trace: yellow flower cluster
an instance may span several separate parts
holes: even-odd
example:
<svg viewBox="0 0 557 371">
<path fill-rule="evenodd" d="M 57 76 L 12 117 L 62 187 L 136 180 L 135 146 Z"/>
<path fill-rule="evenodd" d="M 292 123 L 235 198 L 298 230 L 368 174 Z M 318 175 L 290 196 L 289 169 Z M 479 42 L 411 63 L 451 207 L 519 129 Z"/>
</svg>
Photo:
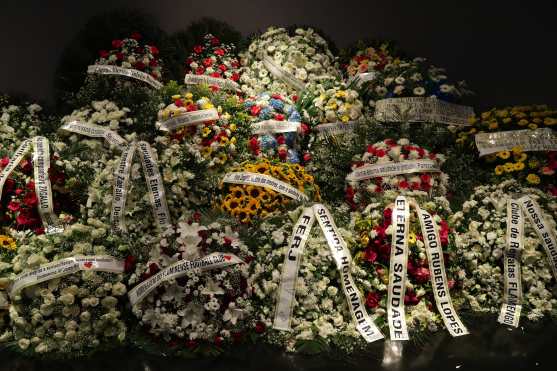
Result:
<svg viewBox="0 0 557 371">
<path fill-rule="evenodd" d="M 469 121 L 472 125 L 469 130 L 460 132 L 457 142 L 463 144 L 469 140 L 471 136 L 478 132 L 482 132 L 503 131 L 521 129 L 535 129 L 543 127 L 550 127 L 557 124 L 557 110 L 550 109 L 547 105 L 530 105 L 528 106 L 517 106 L 500 109 L 494 108 L 488 111 L 484 112 L 479 116 L 470 117 Z"/>
<path fill-rule="evenodd" d="M 254 217 L 265 217 L 282 208 L 292 203 L 297 202 L 290 198 L 269 188 L 251 185 L 247 185 L 222 183 L 220 188 L 223 188 L 223 197 L 220 203 L 221 209 L 229 213 L 239 219 L 241 223 L 247 224 L 251 222 Z M 307 173 L 303 167 L 298 164 L 275 162 L 270 161 L 265 158 L 256 162 L 247 162 L 231 169 L 230 172 L 248 172 L 268 175 L 283 182 L 288 183 L 317 201 L 320 200 L 320 196 L 318 187 L 314 182 L 313 176 Z"/>
<path fill-rule="evenodd" d="M 8 236 L 4 235 L 0 235 L 0 247 L 7 250 L 11 251 L 15 251 L 17 247 L 14 239 Z"/>
</svg>

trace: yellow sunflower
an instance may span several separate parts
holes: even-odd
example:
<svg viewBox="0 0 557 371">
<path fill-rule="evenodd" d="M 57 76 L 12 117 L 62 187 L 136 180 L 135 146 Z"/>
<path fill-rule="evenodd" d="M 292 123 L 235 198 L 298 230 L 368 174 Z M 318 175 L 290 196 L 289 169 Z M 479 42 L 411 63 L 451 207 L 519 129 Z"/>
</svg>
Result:
<svg viewBox="0 0 557 371">
<path fill-rule="evenodd" d="M 14 251 L 18 248 L 14 239 L 8 236 L 4 235 L 0 235 L 0 247 L 10 251 Z"/>
<path fill-rule="evenodd" d="M 531 173 L 527 176 L 527 178 L 526 179 L 528 183 L 536 185 L 540 183 L 541 180 L 539 176 L 535 174 Z"/>
</svg>

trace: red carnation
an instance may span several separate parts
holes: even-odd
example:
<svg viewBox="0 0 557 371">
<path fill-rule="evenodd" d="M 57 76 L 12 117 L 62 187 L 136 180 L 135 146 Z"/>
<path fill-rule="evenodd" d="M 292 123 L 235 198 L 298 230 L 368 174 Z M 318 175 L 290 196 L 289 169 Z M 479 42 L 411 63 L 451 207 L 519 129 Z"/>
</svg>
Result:
<svg viewBox="0 0 557 371">
<path fill-rule="evenodd" d="M 158 48 L 154 46 L 150 46 L 150 48 L 151 54 L 155 56 L 159 54 L 159 50 Z"/>
<path fill-rule="evenodd" d="M 117 60 L 121 61 L 122 60 L 124 59 L 124 54 L 122 52 L 118 52 L 117 54 L 116 52 L 116 56 Z"/>
<path fill-rule="evenodd" d="M 220 78 L 221 76 L 222 75 L 218 72 L 214 72 L 209 75 L 212 77 Z"/>
<path fill-rule="evenodd" d="M 150 263 L 148 267 L 149 267 L 149 273 L 151 276 L 154 275 L 160 271 L 160 270 L 159 266 L 155 263 Z"/>
<path fill-rule="evenodd" d="M 112 47 L 116 49 L 118 49 L 122 47 L 123 43 L 123 41 L 118 39 L 116 39 L 112 41 Z"/>
<path fill-rule="evenodd" d="M 386 208 L 385 210 L 384 208 L 383 215 L 384 221 L 390 223 L 392 218 L 392 208 Z"/>
<path fill-rule="evenodd" d="M 218 48 L 214 50 L 214 54 L 218 55 L 219 56 L 223 56 L 225 53 L 224 49 L 220 48 Z"/>
<path fill-rule="evenodd" d="M 152 59 L 149 63 L 149 64 L 151 67 L 155 67 L 158 66 L 158 63 L 156 59 Z"/>
<path fill-rule="evenodd" d="M 277 143 L 280 145 L 281 145 L 285 144 L 286 140 L 284 136 L 285 135 L 278 135 L 276 139 L 277 139 Z"/>
<path fill-rule="evenodd" d="M 310 153 L 309 152 L 305 152 L 303 155 L 303 159 L 304 163 L 307 163 L 311 161 L 312 157 Z"/>
<path fill-rule="evenodd" d="M 141 34 L 137 32 L 133 32 L 131 35 L 131 38 L 135 40 L 137 40 L 137 41 L 142 39 L 142 35 Z"/>
<path fill-rule="evenodd" d="M 240 78 L 240 75 L 237 73 L 233 73 L 231 77 L 230 77 L 233 81 L 237 82 Z"/>
<path fill-rule="evenodd" d="M 198 54 L 202 53 L 203 49 L 204 49 L 203 46 L 199 45 L 195 45 L 197 46 L 194 46 L 193 51 L 194 49 L 194 53 Z"/>
<path fill-rule="evenodd" d="M 180 99 L 176 99 L 174 102 L 174 104 L 178 107 L 183 107 L 184 105 L 183 101 Z"/>
<path fill-rule="evenodd" d="M 220 45 L 220 41 L 217 37 L 213 37 L 211 40 L 211 42 L 212 46 L 216 46 Z"/>
<path fill-rule="evenodd" d="M 249 145 L 253 152 L 257 151 L 259 148 L 259 143 L 257 138 L 256 137 L 252 137 L 249 142 Z"/>
<path fill-rule="evenodd" d="M 13 179 L 9 178 L 8 178 L 5 183 L 2 191 L 2 195 L 8 194 L 15 190 L 14 189 L 16 185 L 16 183 Z"/>
<path fill-rule="evenodd" d="M 222 64 L 218 66 L 218 69 L 223 72 L 227 71 L 229 69 L 223 64 Z"/>
<path fill-rule="evenodd" d="M 366 296 L 366 301 L 365 303 L 366 307 L 371 308 L 376 308 L 379 306 L 380 302 L 380 297 L 379 293 L 375 292 L 368 292 Z"/>
<path fill-rule="evenodd" d="M 386 151 L 382 149 L 378 149 L 375 151 L 375 155 L 378 157 L 384 157 L 386 155 Z"/>
<path fill-rule="evenodd" d="M 370 145 L 367 146 L 367 152 L 373 155 L 374 153 L 375 155 L 375 150 L 374 146 L 370 144 Z"/>
<path fill-rule="evenodd" d="M 275 120 L 279 121 L 283 121 L 285 118 L 286 117 L 282 114 L 277 113 L 276 115 L 275 113 Z"/>
<path fill-rule="evenodd" d="M 0 165 L 3 169 L 5 167 L 9 164 L 10 160 L 9 157 L 6 156 L 1 159 L 0 160 Z"/>
<path fill-rule="evenodd" d="M 215 336 L 214 341 L 215 346 L 220 347 L 222 345 L 223 339 L 223 338 L 219 336 Z"/>
<path fill-rule="evenodd" d="M 197 67 L 197 68 L 195 72 L 195 74 L 200 75 L 204 74 L 205 70 L 206 69 L 202 66 L 201 66 Z"/>
<path fill-rule="evenodd" d="M 303 136 L 304 135 L 306 135 L 310 133 L 310 127 L 305 123 L 301 123 L 301 128 Z"/>
<path fill-rule="evenodd" d="M 409 188 L 409 184 L 408 181 L 404 180 L 403 180 L 401 181 L 400 181 L 398 185 L 400 189 L 407 189 Z"/>
<path fill-rule="evenodd" d="M 407 288 L 404 300 L 405 305 L 416 305 L 418 304 L 420 300 L 416 295 L 413 290 Z"/>
<path fill-rule="evenodd" d="M 145 64 L 143 62 L 139 61 L 137 61 L 134 65 L 135 68 L 139 70 L 144 70 L 145 68 Z"/>
<path fill-rule="evenodd" d="M 109 52 L 105 50 L 103 50 L 99 51 L 99 53 L 100 57 L 105 59 L 109 57 Z"/>
</svg>

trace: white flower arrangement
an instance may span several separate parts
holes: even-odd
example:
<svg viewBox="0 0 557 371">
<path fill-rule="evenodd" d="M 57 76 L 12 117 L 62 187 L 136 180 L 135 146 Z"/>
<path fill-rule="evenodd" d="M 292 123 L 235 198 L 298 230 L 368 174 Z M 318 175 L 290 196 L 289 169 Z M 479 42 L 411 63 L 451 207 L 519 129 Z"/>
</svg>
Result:
<svg viewBox="0 0 557 371">
<path fill-rule="evenodd" d="M 128 329 L 123 317 L 123 312 L 127 290 L 122 274 L 90 271 L 80 271 L 25 288 L 11 298 L 11 304 L 9 308 L 9 324 L 6 331 L 0 337 L 0 341 L 14 343 L 18 351 L 44 354 L 51 353 L 79 356 L 87 355 L 98 349 L 120 345 L 125 341 Z M 81 255 L 110 255 L 117 258 L 125 255 L 127 250 L 125 245 L 120 245 L 118 241 L 108 234 L 108 225 L 97 222 L 95 227 L 76 224 L 69 227 L 61 235 L 43 236 L 35 236 L 19 239 L 16 256 L 10 261 L 1 262 L 9 267 L 2 274 L 2 279 L 13 279 L 15 275 L 31 271 L 46 263 Z"/>
<path fill-rule="evenodd" d="M 503 259 L 506 246 L 507 200 L 518 194 L 531 196 L 539 205 L 550 229 L 556 231 L 557 209 L 557 199 L 537 189 L 523 187 L 514 180 L 507 180 L 496 185 L 478 186 L 471 197 L 463 205 L 462 210 L 454 215 L 452 221 L 458 229 L 457 244 L 462 267 L 461 274 L 464 278 L 464 283 L 462 300 L 464 306 L 476 312 L 499 312 L 502 304 L 503 296 Z M 524 234 L 524 248 L 521 254 L 521 262 L 523 301 L 522 315 L 533 321 L 538 320 L 547 315 L 556 316 L 557 300 L 555 293 L 556 287 L 548 261 L 540 239 L 525 215 Z"/>
<path fill-rule="evenodd" d="M 236 334 L 243 334 L 246 330 L 253 310 L 250 299 L 251 289 L 248 283 L 249 267 L 252 255 L 238 233 L 228 224 L 227 219 L 217 218 L 208 224 L 200 224 L 199 215 L 194 214 L 191 218 L 178 222 L 175 232 L 170 230 L 151 248 L 148 259 L 138 264 L 129 281 L 129 285 L 133 286 L 147 279 L 161 270 L 180 260 L 192 260 L 201 258 L 214 252 L 233 253 L 245 262 L 220 269 L 216 269 L 203 272 L 199 269 L 191 270 L 184 276 L 162 282 L 158 288 L 133 307 L 133 314 L 137 317 L 145 332 L 155 336 L 160 344 L 170 344 L 175 347 L 179 340 L 191 350 L 202 344 L 219 347 L 227 343 L 232 343 Z"/>
<path fill-rule="evenodd" d="M 265 91 L 270 91 L 284 95 L 291 95 L 295 93 L 294 89 L 278 79 L 266 68 L 262 60 L 264 56 L 269 56 L 278 67 L 292 75 L 306 86 L 311 83 L 319 85 L 340 75 L 335 66 L 335 58 L 329 49 L 324 38 L 310 28 L 306 29 L 297 28 L 292 36 L 285 28 L 275 28 L 271 27 L 264 33 L 252 41 L 247 50 L 240 55 L 243 67 L 240 82 L 242 90 L 248 95 L 256 95 Z"/>
<path fill-rule="evenodd" d="M 37 135 L 41 132 L 42 120 L 40 114 L 42 107 L 37 104 L 17 105 L 11 104 L 8 96 L 0 95 L 0 157 L 3 156 L 11 155 L 22 142 Z"/>
</svg>

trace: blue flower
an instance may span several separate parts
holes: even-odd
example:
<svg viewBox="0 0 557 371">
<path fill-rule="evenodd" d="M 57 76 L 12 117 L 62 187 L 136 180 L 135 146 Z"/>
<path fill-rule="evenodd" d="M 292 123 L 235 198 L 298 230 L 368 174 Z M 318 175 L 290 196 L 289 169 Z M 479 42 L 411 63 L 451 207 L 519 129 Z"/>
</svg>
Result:
<svg viewBox="0 0 557 371">
<path fill-rule="evenodd" d="M 259 115 L 260 118 L 265 119 L 270 119 L 272 116 L 272 112 L 270 108 L 268 107 L 266 107 L 262 109 Z"/>
<path fill-rule="evenodd" d="M 284 102 L 280 100 L 272 98 L 269 103 L 271 107 L 278 111 L 282 111 L 284 107 Z"/>
<path fill-rule="evenodd" d="M 301 120 L 301 116 L 296 110 L 292 109 L 292 111 L 288 113 L 288 119 L 289 121 L 300 122 Z"/>
</svg>

